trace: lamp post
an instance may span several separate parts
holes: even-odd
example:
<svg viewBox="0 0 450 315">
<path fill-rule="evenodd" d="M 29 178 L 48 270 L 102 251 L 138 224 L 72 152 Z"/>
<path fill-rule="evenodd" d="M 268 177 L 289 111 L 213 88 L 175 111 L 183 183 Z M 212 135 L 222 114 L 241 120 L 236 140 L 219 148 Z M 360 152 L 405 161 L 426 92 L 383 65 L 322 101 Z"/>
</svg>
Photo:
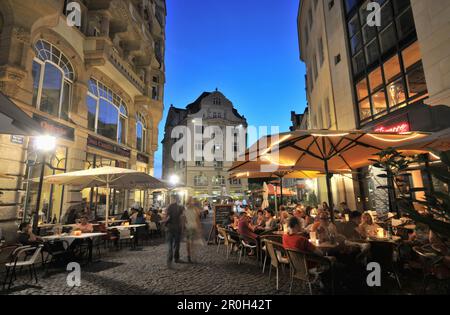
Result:
<svg viewBox="0 0 450 315">
<path fill-rule="evenodd" d="M 47 153 L 55 150 L 56 146 L 56 138 L 48 135 L 43 135 L 45 136 L 40 136 L 36 138 L 34 143 L 36 150 L 42 153 L 41 162 L 41 169 L 39 181 L 35 211 L 33 217 L 33 230 L 36 231 L 38 226 L 39 220 L 39 211 L 40 205 L 43 186 L 43 182 L 44 178 Z"/>
</svg>

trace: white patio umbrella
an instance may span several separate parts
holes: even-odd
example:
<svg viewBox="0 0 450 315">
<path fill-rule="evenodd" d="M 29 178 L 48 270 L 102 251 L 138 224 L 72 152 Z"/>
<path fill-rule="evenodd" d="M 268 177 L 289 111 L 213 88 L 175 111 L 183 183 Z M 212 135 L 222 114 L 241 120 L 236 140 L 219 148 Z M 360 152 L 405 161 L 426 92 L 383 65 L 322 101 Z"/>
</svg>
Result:
<svg viewBox="0 0 450 315">
<path fill-rule="evenodd" d="M 109 207 L 109 202 L 110 188 L 135 189 L 152 189 L 165 188 L 166 184 L 159 180 L 145 173 L 134 170 L 111 167 L 103 167 L 73 172 L 44 177 L 44 181 L 49 184 L 53 184 L 77 186 L 81 186 L 82 188 L 93 187 L 106 187 L 106 204 L 105 219 L 108 223 Z"/>
<path fill-rule="evenodd" d="M 269 195 L 269 191 L 268 186 L 266 182 L 264 182 L 263 185 L 263 201 L 261 207 L 263 209 L 265 209 L 269 207 L 269 199 L 268 201 Z M 277 208 L 277 203 L 275 200 L 275 204 Z"/>
</svg>

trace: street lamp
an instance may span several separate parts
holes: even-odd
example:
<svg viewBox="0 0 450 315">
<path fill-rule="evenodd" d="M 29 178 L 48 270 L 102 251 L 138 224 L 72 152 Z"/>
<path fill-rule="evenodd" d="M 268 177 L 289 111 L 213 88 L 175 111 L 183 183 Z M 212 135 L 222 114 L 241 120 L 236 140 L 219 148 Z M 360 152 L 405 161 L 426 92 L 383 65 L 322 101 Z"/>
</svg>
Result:
<svg viewBox="0 0 450 315">
<path fill-rule="evenodd" d="M 41 168 L 37 197 L 36 204 L 35 212 L 33 218 L 33 228 L 36 232 L 38 226 L 39 220 L 39 210 L 41 199 L 44 178 L 47 153 L 55 150 L 56 146 L 56 138 L 52 136 L 46 135 L 42 135 L 44 136 L 39 136 L 35 138 L 34 145 L 37 151 L 42 153 Z"/>
<path fill-rule="evenodd" d="M 172 175 L 171 177 L 170 175 L 169 181 L 172 186 L 176 186 L 180 181 L 179 177 L 176 175 Z"/>
</svg>

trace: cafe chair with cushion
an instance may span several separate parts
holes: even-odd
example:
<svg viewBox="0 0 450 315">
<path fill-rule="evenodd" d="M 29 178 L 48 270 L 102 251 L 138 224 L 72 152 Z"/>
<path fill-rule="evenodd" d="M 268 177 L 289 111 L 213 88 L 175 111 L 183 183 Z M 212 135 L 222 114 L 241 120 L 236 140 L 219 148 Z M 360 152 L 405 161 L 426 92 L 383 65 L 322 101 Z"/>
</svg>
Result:
<svg viewBox="0 0 450 315">
<path fill-rule="evenodd" d="M 279 289 L 279 268 L 285 265 L 289 265 L 289 260 L 283 255 L 284 251 L 282 244 L 266 239 L 262 240 L 265 244 L 267 254 L 270 256 L 269 277 L 269 281 L 271 280 L 271 276 L 272 268 L 276 268 L 276 286 L 277 292 Z"/>
<path fill-rule="evenodd" d="M 46 242 L 43 248 L 43 252 L 48 253 L 43 261 L 45 268 L 45 273 L 48 274 L 48 270 L 50 265 L 54 263 L 62 263 L 67 262 L 70 257 L 70 254 L 68 250 L 70 244 L 65 240 L 56 240 L 54 241 Z"/>
<path fill-rule="evenodd" d="M 239 235 L 238 233 L 231 230 L 224 229 L 226 236 L 224 240 L 224 244 L 226 247 L 227 251 L 226 255 L 227 259 L 228 259 L 230 255 L 233 251 L 234 248 L 238 249 L 239 239 L 240 241 Z"/>
<path fill-rule="evenodd" d="M 320 283 L 320 278 L 321 274 L 328 270 L 332 269 L 332 261 L 324 257 L 316 256 L 318 255 L 303 252 L 296 250 L 290 249 L 286 249 L 290 266 L 291 275 L 290 288 L 290 295 L 292 292 L 294 279 L 297 279 L 308 285 L 310 294 L 313 295 L 312 289 L 312 285 L 316 283 Z M 312 262 L 318 265 L 314 268 L 312 268 L 307 264 Z M 334 283 L 332 280 L 331 287 L 332 292 L 334 292 Z"/>
<path fill-rule="evenodd" d="M 122 248 L 122 246 L 123 242 L 124 242 L 130 246 L 132 245 L 132 242 L 134 237 L 129 229 L 125 229 L 123 230 L 119 230 L 120 235 L 119 238 L 119 247 Z"/>
<path fill-rule="evenodd" d="M 29 269 L 31 280 L 34 277 L 36 284 L 38 281 L 37 274 L 35 266 L 38 262 L 38 258 L 44 246 L 40 245 L 36 247 L 29 246 L 25 246 L 17 248 L 14 252 L 10 262 L 5 264 L 6 269 L 6 273 L 5 278 L 3 284 L 3 291 L 8 281 L 8 291 L 11 287 L 14 279 L 16 279 L 16 270 L 18 266 L 20 269 L 28 267 Z"/>
</svg>

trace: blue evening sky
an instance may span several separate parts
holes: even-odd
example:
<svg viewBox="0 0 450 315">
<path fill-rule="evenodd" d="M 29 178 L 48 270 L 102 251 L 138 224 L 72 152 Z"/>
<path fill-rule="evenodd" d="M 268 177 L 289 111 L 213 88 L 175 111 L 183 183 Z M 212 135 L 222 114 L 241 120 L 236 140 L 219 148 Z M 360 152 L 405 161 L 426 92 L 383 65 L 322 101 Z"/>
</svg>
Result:
<svg viewBox="0 0 450 315">
<path fill-rule="evenodd" d="M 165 111 L 160 127 L 160 141 L 162 140 L 167 113 L 171 104 L 183 108 L 194 100 L 204 91 L 213 91 L 216 87 L 231 101 L 240 113 L 246 117 L 249 125 L 258 126 L 279 126 L 280 131 L 287 131 L 291 125 L 290 118 L 291 109 L 302 114 L 306 104 L 304 81 L 305 67 L 299 59 L 299 55 L 296 20 L 299 0 L 167 0 L 166 61 Z M 162 155 L 161 143 L 155 158 L 155 176 L 161 177 Z"/>
</svg>

